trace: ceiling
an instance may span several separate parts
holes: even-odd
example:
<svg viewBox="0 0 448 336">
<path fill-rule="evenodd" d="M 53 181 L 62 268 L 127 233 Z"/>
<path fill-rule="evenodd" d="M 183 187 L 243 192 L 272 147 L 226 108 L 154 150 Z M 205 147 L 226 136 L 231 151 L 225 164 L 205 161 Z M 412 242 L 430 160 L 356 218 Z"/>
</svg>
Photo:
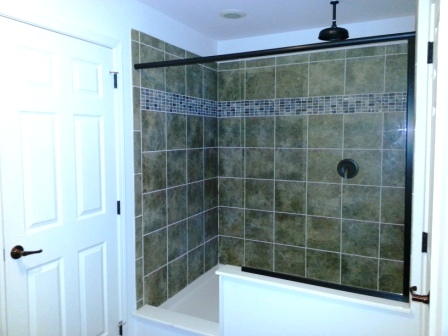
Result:
<svg viewBox="0 0 448 336">
<path fill-rule="evenodd" d="M 332 18 L 332 7 L 329 0 L 138 0 L 150 7 L 195 30 L 212 39 L 219 41 L 308 29 L 330 27 Z M 346 24 L 409 16 L 414 16 L 416 12 L 416 0 L 341 0 L 337 6 L 337 25 L 342 27 Z M 247 15 L 240 19 L 227 19 L 220 16 L 221 11 L 238 10 L 243 12 Z"/>
</svg>

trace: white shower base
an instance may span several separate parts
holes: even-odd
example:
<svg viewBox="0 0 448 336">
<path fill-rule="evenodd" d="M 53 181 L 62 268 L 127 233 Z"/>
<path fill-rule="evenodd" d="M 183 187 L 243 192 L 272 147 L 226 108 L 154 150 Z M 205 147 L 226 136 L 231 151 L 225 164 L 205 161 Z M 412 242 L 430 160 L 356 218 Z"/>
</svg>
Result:
<svg viewBox="0 0 448 336">
<path fill-rule="evenodd" d="M 174 296 L 158 307 L 146 305 L 135 312 L 135 316 L 147 323 L 137 324 L 137 331 L 136 335 L 178 336 L 193 336 L 198 335 L 219 336 L 219 277 L 215 273 L 219 268 L 219 264 L 207 272 Z M 142 330 L 138 329 L 139 325 Z"/>
</svg>

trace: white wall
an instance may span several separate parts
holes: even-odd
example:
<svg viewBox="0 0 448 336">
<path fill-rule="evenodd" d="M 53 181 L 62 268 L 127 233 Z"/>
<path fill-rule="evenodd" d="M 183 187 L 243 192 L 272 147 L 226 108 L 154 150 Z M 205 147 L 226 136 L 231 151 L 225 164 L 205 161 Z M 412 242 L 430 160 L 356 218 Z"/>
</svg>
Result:
<svg viewBox="0 0 448 336">
<path fill-rule="evenodd" d="M 322 28 L 314 29 L 290 32 L 234 40 L 220 41 L 218 44 L 218 53 L 223 54 L 247 51 L 276 48 L 300 45 L 323 42 L 318 39 L 318 34 Z M 410 32 L 415 31 L 415 17 L 406 17 L 376 21 L 353 24 L 341 25 L 341 27 L 346 28 L 349 32 L 350 38 L 355 38 L 380 35 Z"/>
</svg>

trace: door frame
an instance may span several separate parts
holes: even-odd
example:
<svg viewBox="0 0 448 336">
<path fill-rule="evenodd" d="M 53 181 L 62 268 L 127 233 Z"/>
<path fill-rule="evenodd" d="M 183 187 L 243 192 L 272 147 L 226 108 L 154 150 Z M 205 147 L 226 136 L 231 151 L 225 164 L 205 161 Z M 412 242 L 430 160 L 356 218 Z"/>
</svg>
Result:
<svg viewBox="0 0 448 336">
<path fill-rule="evenodd" d="M 0 13 L 0 19 L 10 19 L 25 24 L 66 36 L 105 47 L 111 50 L 113 59 L 112 61 L 114 69 L 109 69 L 118 73 L 117 80 L 118 88 L 114 90 L 114 106 L 115 130 L 116 166 L 117 200 L 121 200 L 121 204 L 127 204 L 126 198 L 125 177 L 125 144 L 123 140 L 125 137 L 125 127 L 126 123 L 124 110 L 123 93 L 124 83 L 122 73 L 123 75 L 123 48 L 120 40 L 91 31 L 83 29 L 74 25 L 55 20 L 45 20 L 44 24 L 40 23 L 36 17 L 36 22 L 25 21 L 19 18 Z M 126 253 L 127 249 L 126 212 L 126 207 L 121 206 L 121 215 L 117 217 L 117 243 L 119 259 L 118 261 L 119 265 L 118 280 L 120 301 L 119 316 L 121 320 L 125 320 L 128 315 L 127 309 L 126 282 L 126 275 L 127 263 Z M 4 245 L 4 228 L 3 217 L 0 216 L 0 254 L 3 250 L 3 262 L 0 268 L 0 336 L 6 336 L 6 328 L 7 324 L 6 311 L 6 296 L 5 273 L 4 262 L 9 255 L 8 247 Z M 2 189 L 0 183 L 0 214 L 2 213 Z M 112 73 L 111 75 L 110 86 L 114 83 Z"/>
</svg>

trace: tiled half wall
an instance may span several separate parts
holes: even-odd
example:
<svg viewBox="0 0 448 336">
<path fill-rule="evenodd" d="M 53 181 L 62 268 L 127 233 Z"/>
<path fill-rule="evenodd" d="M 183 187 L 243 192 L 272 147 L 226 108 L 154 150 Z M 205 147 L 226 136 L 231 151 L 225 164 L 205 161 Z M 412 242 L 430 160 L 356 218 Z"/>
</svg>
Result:
<svg viewBox="0 0 448 336">
<path fill-rule="evenodd" d="M 138 306 L 145 304 L 159 305 L 217 263 L 243 265 L 359 287 L 395 293 L 401 293 L 403 264 L 404 184 L 406 131 L 406 43 L 223 63 L 134 71 L 135 188 L 137 291 Z M 133 59 L 135 63 L 194 56 L 187 52 L 137 31 L 132 31 Z M 337 163 L 344 158 L 355 159 L 360 168 L 356 178 L 344 180 L 336 172 Z"/>
</svg>

